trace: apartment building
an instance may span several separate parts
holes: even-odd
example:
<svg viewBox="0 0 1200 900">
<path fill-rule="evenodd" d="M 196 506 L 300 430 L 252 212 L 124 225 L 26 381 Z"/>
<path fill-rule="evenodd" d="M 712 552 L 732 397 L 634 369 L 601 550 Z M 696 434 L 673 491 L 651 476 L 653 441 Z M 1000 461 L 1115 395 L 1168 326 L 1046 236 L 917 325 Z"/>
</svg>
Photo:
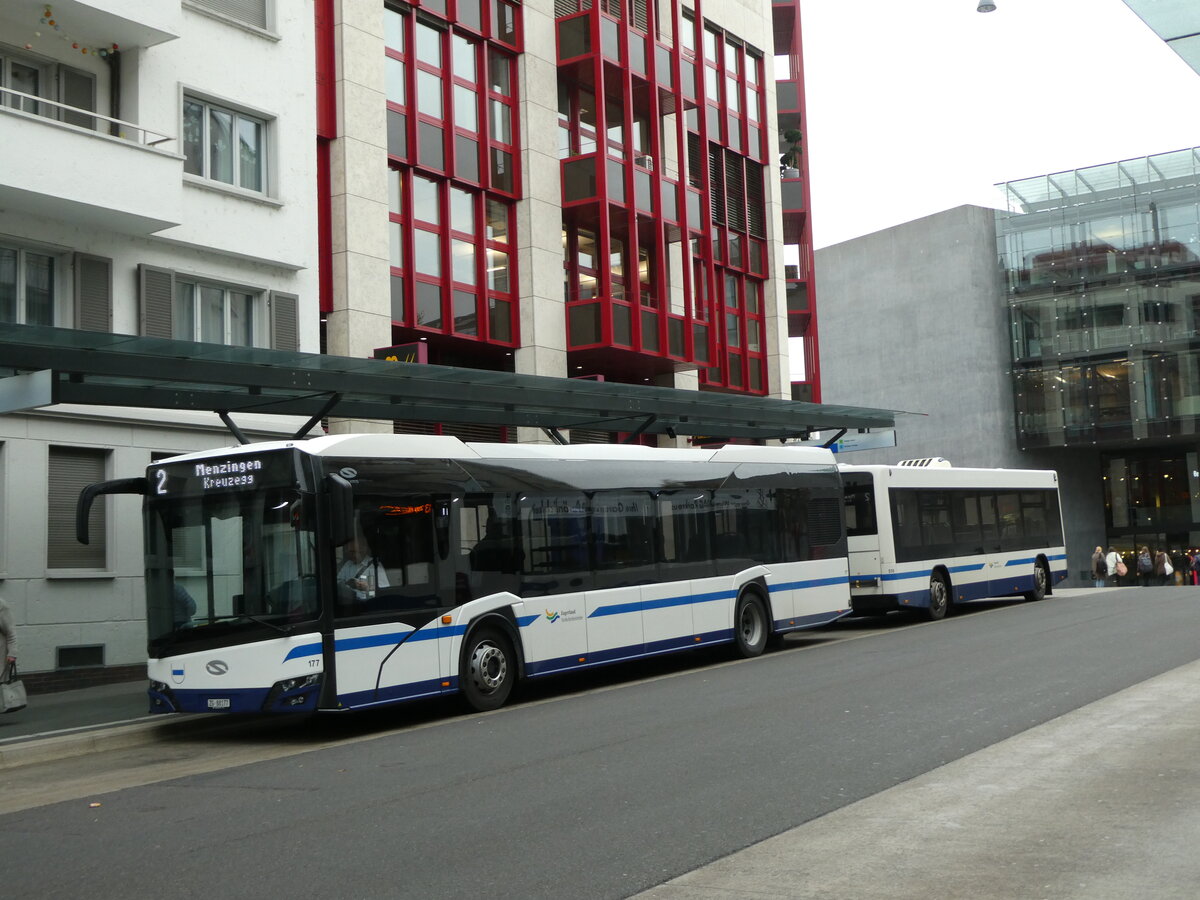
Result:
<svg viewBox="0 0 1200 900">
<path fill-rule="evenodd" d="M 174 338 L 230 347 L 318 350 L 314 21 L 310 5 L 256 0 L 8 0 L 0 6 L 0 323 L 103 331 L 145 339 Z M 73 504 L 83 483 L 140 474 L 155 457 L 231 442 L 214 414 L 61 406 L 0 415 L 0 592 L 15 613 L 24 672 L 69 675 L 106 666 L 110 678 L 145 660 L 140 506 L 132 496 L 105 499 L 100 531 L 86 547 L 73 540 Z M 277 435 L 291 422 L 244 415 L 239 424 L 259 436 Z"/>
<path fill-rule="evenodd" d="M 656 0 L 537 0 L 431 0 L 419 3 L 327 1 L 317 20 L 318 58 L 327 60 L 330 76 L 320 79 L 319 166 L 323 183 L 323 258 L 329 265 L 321 297 L 327 351 L 348 356 L 389 355 L 447 365 L 723 392 L 736 396 L 791 397 L 789 337 L 800 337 L 810 362 L 796 396 L 819 400 L 807 212 L 798 3 Z M 333 429 L 437 429 L 420 423 L 340 422 Z M 494 427 L 454 432 L 504 441 L 536 437 Z M 611 439 L 576 428 L 571 440 Z M 778 70 L 787 107 L 776 100 Z"/>
</svg>

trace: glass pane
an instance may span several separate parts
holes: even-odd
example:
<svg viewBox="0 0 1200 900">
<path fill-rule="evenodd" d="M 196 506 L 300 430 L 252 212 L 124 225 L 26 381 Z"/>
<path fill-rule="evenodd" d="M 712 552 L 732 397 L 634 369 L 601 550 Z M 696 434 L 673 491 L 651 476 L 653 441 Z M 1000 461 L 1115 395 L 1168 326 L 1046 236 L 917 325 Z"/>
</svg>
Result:
<svg viewBox="0 0 1200 900">
<path fill-rule="evenodd" d="M 478 121 L 477 94 L 473 91 L 460 85 L 454 85 L 454 123 L 457 127 L 470 132 L 478 132 Z"/>
<path fill-rule="evenodd" d="M 417 105 L 419 111 L 431 117 L 439 119 L 443 118 L 442 80 L 440 76 L 424 71 L 417 71 Z"/>
<path fill-rule="evenodd" d="M 233 184 L 233 114 L 221 110 L 209 109 L 209 178 L 229 184 Z"/>
<path fill-rule="evenodd" d="M 632 346 L 631 327 L 632 312 L 630 307 L 619 304 L 613 304 L 611 308 L 613 320 L 613 343 L 625 346 Z"/>
<path fill-rule="evenodd" d="M 458 22 L 477 31 L 482 31 L 481 19 L 482 13 L 480 0 L 457 0 L 456 7 Z"/>
<path fill-rule="evenodd" d="M 488 303 L 489 307 L 489 335 L 491 339 L 497 341 L 512 342 L 512 329 L 511 303 L 489 297 Z"/>
<path fill-rule="evenodd" d="M 16 323 L 17 274 L 17 252 L 13 249 L 0 247 L 0 322 Z"/>
<path fill-rule="evenodd" d="M 52 257 L 38 254 L 25 253 L 25 305 L 26 309 L 25 324 L 34 325 L 54 325 L 54 262 Z"/>
<path fill-rule="evenodd" d="M 415 26 L 415 36 L 417 59 L 439 69 L 442 64 L 442 52 L 441 48 L 442 32 L 429 26 L 422 22 L 418 21 Z"/>
<path fill-rule="evenodd" d="M 461 179 L 479 183 L 479 145 L 477 141 L 462 135 L 455 135 L 455 154 L 456 175 Z"/>
<path fill-rule="evenodd" d="M 224 330 L 224 291 L 219 288 L 200 285 L 199 289 L 200 297 L 200 332 L 199 339 L 205 342 L 224 343 L 225 339 Z"/>
<path fill-rule="evenodd" d="M 253 120 L 238 117 L 239 140 L 240 186 L 250 190 L 260 191 L 264 189 L 262 143 L 262 124 Z"/>
<path fill-rule="evenodd" d="M 451 226 L 453 230 L 473 235 L 475 231 L 474 208 L 474 194 L 451 186 L 450 190 Z"/>
<path fill-rule="evenodd" d="M 508 261 L 508 253 L 501 251 L 490 249 L 487 252 L 488 289 L 493 291 L 507 293 L 509 292 Z"/>
<path fill-rule="evenodd" d="M 413 232 L 414 242 L 414 264 L 417 272 L 428 275 L 441 277 L 440 258 L 440 238 L 438 234 L 418 229 Z"/>
<path fill-rule="evenodd" d="M 416 312 L 417 324 L 427 327 L 440 329 L 442 325 L 441 294 L 440 286 L 417 281 L 416 288 Z"/>
<path fill-rule="evenodd" d="M 389 109 L 387 113 L 387 151 L 389 155 L 401 158 L 405 158 L 408 154 L 407 145 L 406 116 L 402 114 Z"/>
<path fill-rule="evenodd" d="M 511 97 L 511 58 L 504 54 L 496 51 L 491 51 L 489 64 L 490 86 L 491 91 L 506 97 Z"/>
<path fill-rule="evenodd" d="M 185 282 L 177 282 L 173 302 L 173 314 L 172 337 L 176 339 L 195 341 L 195 302 L 194 297 L 195 285 Z"/>
<path fill-rule="evenodd" d="M 249 346 L 255 346 L 254 318 L 253 313 L 254 299 L 253 295 L 239 292 L 230 292 L 230 343 L 234 345 Z"/>
<path fill-rule="evenodd" d="M 493 30 L 495 39 L 514 46 L 516 42 L 516 14 L 515 9 L 512 5 L 501 0 L 493 0 L 492 10 Z"/>
<path fill-rule="evenodd" d="M 452 69 L 455 76 L 463 80 L 473 82 L 477 81 L 476 56 L 476 44 L 457 34 L 453 38 L 453 52 Z"/>
<path fill-rule="evenodd" d="M 403 276 L 393 275 L 390 280 L 391 315 L 393 322 L 401 323 L 405 322 L 404 292 L 405 282 Z"/>
<path fill-rule="evenodd" d="M 508 144 L 512 144 L 511 111 L 508 105 L 496 99 L 490 100 L 492 138 L 497 141 Z"/>
<path fill-rule="evenodd" d="M 389 168 L 388 173 L 389 207 L 389 212 L 393 214 L 403 214 L 402 203 L 403 190 L 401 178 L 401 174 L 398 170 Z"/>
<path fill-rule="evenodd" d="M 486 206 L 486 217 L 487 239 L 495 242 L 508 243 L 508 205 L 502 201 L 488 198 Z"/>
<path fill-rule="evenodd" d="M 599 343 L 601 339 L 601 305 L 596 303 L 570 305 L 568 309 L 569 342 L 571 347 L 579 347 Z"/>
<path fill-rule="evenodd" d="M 476 310 L 477 296 L 473 293 L 456 290 L 453 293 L 453 330 L 458 333 L 472 335 L 478 334 L 478 318 Z"/>
<path fill-rule="evenodd" d="M 405 48 L 404 33 L 405 16 L 385 6 L 384 14 L 385 18 L 385 43 L 388 48 L 403 52 Z"/>
<path fill-rule="evenodd" d="M 437 183 L 419 176 L 414 176 L 412 182 L 412 197 L 414 218 L 436 225 L 440 224 L 440 213 Z"/>
<path fill-rule="evenodd" d="M 761 326 L 758 320 L 751 319 L 747 321 L 747 348 L 751 351 L 756 352 L 760 352 L 762 348 L 760 334 Z"/>
<path fill-rule="evenodd" d="M 39 69 L 12 61 L 10 69 L 10 81 L 7 86 L 16 91 L 40 97 L 39 83 L 40 75 Z M 20 98 L 13 98 L 10 104 L 27 112 L 36 113 L 38 106 L 36 100 Z"/>
<path fill-rule="evenodd" d="M 642 338 L 643 349 L 652 352 L 658 352 L 660 348 L 658 325 L 659 319 L 657 313 L 647 310 L 643 310 L 641 316 Z"/>
<path fill-rule="evenodd" d="M 476 284 L 476 257 L 475 246 L 467 241 L 451 239 L 452 267 L 452 277 L 457 282 L 472 285 Z"/>
<path fill-rule="evenodd" d="M 389 226 L 390 254 L 390 266 L 397 268 L 404 268 L 402 244 L 402 232 L 400 223 L 390 221 Z"/>
<path fill-rule="evenodd" d="M 512 154 L 492 147 L 490 151 L 491 167 L 491 182 L 493 187 L 497 189 L 512 192 L 514 187 L 513 182 L 513 173 Z"/>
<path fill-rule="evenodd" d="M 443 136 L 442 127 L 424 122 L 418 122 L 419 161 L 422 165 L 435 169 L 444 170 L 445 166 Z"/>
<path fill-rule="evenodd" d="M 405 62 L 387 56 L 386 65 L 386 100 L 402 105 L 407 103 L 405 79 Z"/>
<path fill-rule="evenodd" d="M 726 333 L 728 346 L 733 347 L 741 347 L 741 342 L 739 322 L 737 314 L 733 313 L 726 313 Z"/>
<path fill-rule="evenodd" d="M 200 104 L 190 100 L 184 100 L 183 130 L 183 146 L 185 158 L 184 164 L 185 172 L 191 174 L 199 176 L 203 176 L 204 146 L 203 132 L 204 126 L 204 107 Z"/>
</svg>

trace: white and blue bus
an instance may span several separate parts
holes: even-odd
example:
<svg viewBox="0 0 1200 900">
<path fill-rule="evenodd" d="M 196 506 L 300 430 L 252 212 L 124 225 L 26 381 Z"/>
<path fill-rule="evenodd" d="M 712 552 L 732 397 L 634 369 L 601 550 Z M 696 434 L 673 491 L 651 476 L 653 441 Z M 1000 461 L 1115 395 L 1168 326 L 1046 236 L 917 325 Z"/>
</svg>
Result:
<svg viewBox="0 0 1200 900">
<path fill-rule="evenodd" d="M 743 657 L 757 656 L 779 634 L 832 622 L 850 612 L 842 485 L 832 454 L 819 448 L 729 446 L 714 450 L 679 450 L 607 445 L 472 444 L 441 436 L 349 435 L 243 446 L 176 457 L 152 463 L 145 477 L 92 485 L 80 498 L 78 526 L 85 541 L 88 511 L 96 494 L 144 493 L 147 614 L 151 708 L 163 712 L 273 712 L 364 709 L 422 697 L 459 693 L 477 711 L 500 707 L 519 680 L 709 645 L 726 644 Z"/>
<path fill-rule="evenodd" d="M 1056 471 L 954 468 L 943 459 L 912 460 L 896 466 L 839 465 L 844 487 L 852 607 L 857 614 L 875 614 L 897 609 L 920 609 L 931 619 L 942 619 L 955 603 L 991 597 L 1021 596 L 1039 601 L 1068 575 Z"/>
</svg>

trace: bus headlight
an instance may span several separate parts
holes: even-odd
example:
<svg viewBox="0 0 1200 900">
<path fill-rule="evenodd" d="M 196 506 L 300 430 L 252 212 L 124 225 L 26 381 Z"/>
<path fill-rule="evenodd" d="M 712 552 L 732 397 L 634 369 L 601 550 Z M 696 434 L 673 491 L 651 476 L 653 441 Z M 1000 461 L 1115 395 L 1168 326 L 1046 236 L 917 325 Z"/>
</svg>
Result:
<svg viewBox="0 0 1200 900">
<path fill-rule="evenodd" d="M 275 683 L 270 690 L 262 707 L 263 711 L 287 711 L 305 709 L 315 709 L 322 676 L 320 672 L 309 675 L 285 679 Z"/>
</svg>

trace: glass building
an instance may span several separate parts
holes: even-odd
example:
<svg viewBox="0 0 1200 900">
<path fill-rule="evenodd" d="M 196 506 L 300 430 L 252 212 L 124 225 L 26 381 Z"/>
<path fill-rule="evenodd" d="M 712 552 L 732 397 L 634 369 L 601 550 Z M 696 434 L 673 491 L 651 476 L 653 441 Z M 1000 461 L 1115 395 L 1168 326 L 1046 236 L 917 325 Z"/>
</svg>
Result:
<svg viewBox="0 0 1200 900">
<path fill-rule="evenodd" d="M 1097 454 L 1105 485 L 1107 541 L 1124 548 L 1145 543 L 1176 549 L 1200 544 L 1200 149 L 1190 149 L 1005 183 L 1007 210 L 997 211 L 997 241 L 1009 302 L 1017 441 L 1023 450 L 1084 448 Z"/>
</svg>

